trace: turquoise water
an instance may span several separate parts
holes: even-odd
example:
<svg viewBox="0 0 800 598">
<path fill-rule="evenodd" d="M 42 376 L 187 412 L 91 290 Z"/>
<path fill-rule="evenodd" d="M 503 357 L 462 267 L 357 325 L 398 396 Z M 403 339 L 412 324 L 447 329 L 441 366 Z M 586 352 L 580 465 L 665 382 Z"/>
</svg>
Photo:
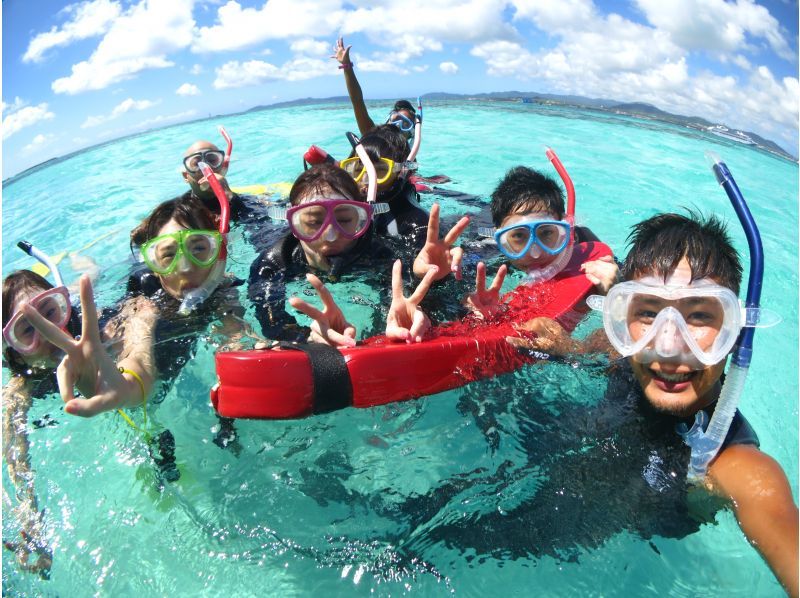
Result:
<svg viewBox="0 0 800 598">
<path fill-rule="evenodd" d="M 730 511 L 719 511 L 715 524 L 683 539 L 639 538 L 627 532 L 613 533 L 575 558 L 486 556 L 453 542 L 431 540 L 436 525 L 488 509 L 506 509 L 536 485 L 536 474 L 516 479 L 510 472 L 531 468 L 526 450 L 534 420 L 527 406 L 561 409 L 570 402 L 590 402 L 603 394 L 603 378 L 595 371 L 562 365 L 533 366 L 491 384 L 477 385 L 412 402 L 287 422 L 237 422 L 242 452 L 237 456 L 212 444 L 215 420 L 207 394 L 214 381 L 213 348 L 200 342 L 194 359 L 184 368 L 161 403 L 150 408 L 151 416 L 174 432 L 182 479 L 159 493 L 146 449 L 139 437 L 114 414 L 87 420 L 65 416 L 55 395 L 33 403 L 29 422 L 49 414 L 58 424 L 38 429 L 30 425 L 31 454 L 40 506 L 44 507 L 54 562 L 49 582 L 19 571 L 4 554 L 3 585 L 8 594 L 36 596 L 210 594 L 236 589 L 245 595 L 352 594 L 476 594 L 535 591 L 546 595 L 673 594 L 782 595 L 769 570 L 742 535 Z M 507 168 L 521 163 L 549 171 L 544 145 L 554 147 L 576 183 L 578 219 L 623 256 L 629 226 L 658 212 L 686 206 L 720 214 L 732 223 L 736 247 L 747 256 L 747 246 L 724 192 L 718 187 L 702 156 L 708 148 L 720 154 L 732 170 L 761 228 L 767 264 L 762 303 L 783 315 L 782 326 L 760 331 L 742 410 L 759 433 L 763 449 L 778 460 L 788 474 L 796 498 L 798 479 L 797 164 L 688 129 L 602 113 L 532 105 L 471 102 L 437 102 L 426 106 L 425 140 L 419 157 L 423 174 L 445 173 L 454 180 L 445 187 L 487 197 Z M 116 302 L 128 268 L 128 232 L 157 202 L 185 191 L 178 172 L 183 150 L 197 137 L 222 143 L 215 125 L 224 124 L 236 143 L 229 178 L 233 186 L 294 180 L 307 145 L 315 142 L 339 158 L 348 150 L 343 131 L 354 128 L 351 110 L 342 104 L 269 110 L 168 128 L 89 150 L 9 184 L 3 190 L 3 276 L 31 261 L 13 246 L 23 237 L 50 253 L 75 249 L 108 234 L 84 252 L 104 266 L 97 292 L 100 306 Z M 463 489 L 419 524 L 403 510 L 408 499 L 431 494 L 444 480 L 467 480 Z M 497 416 L 498 449 L 491 450 L 472 412 L 461 407 L 485 389 L 483 411 L 504 404 Z M 370 317 L 363 304 L 377 301 L 377 295 L 361 285 L 334 291 L 362 327 Z M 244 279 L 256 252 L 239 234 L 228 268 Z M 3 537 L 12 538 L 18 532 L 4 502 Z M 442 199 L 443 213 L 454 217 L 465 210 L 454 201 Z M 376 119 L 389 107 L 383 104 L 370 108 Z M 3 481 L 7 496 L 14 496 L 4 468 Z M 584 331 L 600 325 L 596 318 L 583 324 Z M 402 547 L 416 545 L 415 559 Z"/>
</svg>

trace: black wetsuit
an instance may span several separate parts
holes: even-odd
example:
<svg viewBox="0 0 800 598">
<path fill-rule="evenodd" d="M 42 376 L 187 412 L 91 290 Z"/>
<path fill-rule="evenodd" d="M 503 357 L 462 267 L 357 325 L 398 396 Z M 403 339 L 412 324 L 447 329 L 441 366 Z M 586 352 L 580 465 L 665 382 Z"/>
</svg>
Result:
<svg viewBox="0 0 800 598">
<path fill-rule="evenodd" d="M 560 403 L 541 399 L 542 388 L 525 388 L 523 397 L 516 396 L 508 376 L 471 385 L 459 403 L 459 410 L 473 413 L 494 451 L 502 440 L 504 421 L 517 428 L 511 439 L 525 452 L 526 464 L 503 462 L 491 475 L 479 470 L 452 477 L 427 494 L 413 496 L 398 508 L 409 521 L 403 535 L 414 539 L 400 544 L 406 557 L 425 559 L 436 553 L 438 544 L 503 559 L 547 556 L 572 561 L 624 530 L 647 540 L 657 536 L 677 539 L 697 531 L 725 503 L 703 492 L 692 492 L 686 480 L 690 451 L 676 431 L 677 418 L 654 412 L 626 363 L 610 374 L 606 396 L 595 406 L 576 405 L 566 394 Z M 737 411 L 723 447 L 741 443 L 758 446 L 758 437 L 743 416 Z M 486 394 L 495 398 L 487 403 Z"/>
<path fill-rule="evenodd" d="M 419 197 L 413 184 L 403 179 L 399 179 L 397 183 L 391 188 L 379 195 L 376 201 L 389 204 L 390 212 L 378 215 L 374 220 L 373 226 L 376 234 L 382 237 L 399 237 L 408 241 L 409 247 L 416 254 L 426 242 L 427 230 L 429 217 L 427 212 L 421 208 L 418 202 Z"/>
<path fill-rule="evenodd" d="M 262 247 L 268 244 L 270 240 L 274 235 L 276 228 L 282 227 L 282 223 L 273 223 L 268 214 L 268 203 L 261 202 L 255 197 L 233 193 L 229 199 L 230 215 L 231 222 L 242 226 L 250 243 L 256 247 Z M 217 215 L 221 214 L 219 203 L 215 196 L 210 196 L 197 197 L 191 190 L 181 195 L 182 199 L 193 197 L 200 200 L 207 209 Z"/>
<path fill-rule="evenodd" d="M 290 232 L 274 245 L 260 254 L 251 267 L 248 283 L 248 299 L 255 308 L 256 317 L 261 325 L 263 336 L 270 339 L 293 341 L 304 341 L 310 330 L 298 326 L 297 322 L 284 308 L 287 282 L 300 279 L 308 272 L 314 271 L 308 263 L 300 242 Z M 354 269 L 369 270 L 381 275 L 382 286 L 388 292 L 389 280 L 394 252 L 385 244 L 375 238 L 370 230 L 358 239 L 352 250 L 329 259 L 331 270 L 326 273 L 316 272 L 324 281 L 335 282 L 341 275 Z"/>
</svg>

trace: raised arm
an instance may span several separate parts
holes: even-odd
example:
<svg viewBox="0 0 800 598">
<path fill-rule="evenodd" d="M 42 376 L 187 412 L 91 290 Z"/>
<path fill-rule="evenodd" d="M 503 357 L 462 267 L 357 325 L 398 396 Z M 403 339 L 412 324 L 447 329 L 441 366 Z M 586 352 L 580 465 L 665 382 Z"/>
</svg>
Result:
<svg viewBox="0 0 800 598">
<path fill-rule="evenodd" d="M 375 128 L 375 124 L 368 114 L 364 101 L 362 91 L 359 83 L 354 73 L 353 64 L 349 56 L 350 46 L 345 47 L 341 36 L 334 47 L 334 54 L 330 57 L 335 59 L 340 63 L 339 68 L 343 71 L 347 89 L 352 105 L 357 124 L 361 135 L 362 135 Z"/>
<path fill-rule="evenodd" d="M 734 445 L 725 449 L 710 466 L 708 478 L 710 488 L 713 492 L 731 500 L 739 524 L 749 541 L 760 553 L 790 596 L 798 597 L 798 511 L 786 475 L 776 461 L 752 445 Z"/>
<path fill-rule="evenodd" d="M 19 376 L 14 376 L 3 390 L 3 452 L 7 465 L 9 477 L 15 488 L 18 504 L 14 509 L 14 513 L 21 526 L 21 538 L 20 542 L 4 541 L 4 547 L 15 553 L 17 561 L 21 568 L 45 574 L 50 569 L 52 562 L 52 553 L 46 543 L 41 512 L 39 511 L 34 484 L 34 473 L 31 467 L 29 453 L 29 443 L 27 431 L 27 415 L 31 405 L 31 397 L 24 379 Z"/>
</svg>

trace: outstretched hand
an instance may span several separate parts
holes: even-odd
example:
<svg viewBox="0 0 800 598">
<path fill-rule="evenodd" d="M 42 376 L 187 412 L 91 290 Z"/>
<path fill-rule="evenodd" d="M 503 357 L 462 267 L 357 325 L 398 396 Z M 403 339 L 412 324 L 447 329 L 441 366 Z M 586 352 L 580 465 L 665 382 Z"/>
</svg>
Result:
<svg viewBox="0 0 800 598">
<path fill-rule="evenodd" d="M 486 288 L 486 267 L 483 262 L 479 262 L 477 266 L 476 277 L 476 290 L 465 298 L 465 304 L 468 309 L 482 319 L 486 319 L 490 318 L 500 309 L 502 305 L 500 301 L 500 291 L 507 272 L 507 267 L 504 263 L 499 269 L 489 288 Z"/>
<path fill-rule="evenodd" d="M 386 335 L 389 340 L 411 342 L 421 342 L 424 335 L 431 326 L 428 316 L 419 308 L 419 304 L 428 292 L 437 274 L 438 268 L 432 265 L 418 285 L 415 291 L 407 298 L 404 295 L 402 275 L 402 268 L 400 260 L 396 260 L 393 266 L 392 275 L 392 301 L 387 316 Z"/>
<path fill-rule="evenodd" d="M 312 331 L 308 341 L 337 346 L 351 347 L 356 345 L 356 328 L 348 322 L 330 292 L 318 277 L 310 273 L 305 276 L 309 283 L 313 286 L 323 303 L 323 309 L 320 310 L 303 300 L 297 297 L 290 298 L 289 302 L 292 307 L 305 314 L 314 320 L 311 325 Z"/>
<path fill-rule="evenodd" d="M 91 281 L 85 275 L 80 278 L 80 297 L 82 309 L 82 336 L 78 341 L 46 319 L 30 305 L 23 306 L 22 310 L 28 320 L 44 338 L 66 353 L 57 369 L 57 379 L 60 393 L 67 413 L 84 417 L 90 417 L 109 410 L 138 405 L 142 400 L 142 390 L 136 379 L 125 379 L 102 345 Z M 87 399 L 77 398 L 74 393 L 75 386 Z"/>
<path fill-rule="evenodd" d="M 434 280 L 439 280 L 446 277 L 448 273 L 453 272 L 457 280 L 461 280 L 461 262 L 463 255 L 463 248 L 452 246 L 469 224 L 469 216 L 462 217 L 450 230 L 443 239 L 439 239 L 440 213 L 439 203 L 434 203 L 430 211 L 426 243 L 414 260 L 413 269 L 414 275 L 418 278 L 423 278 L 429 274 L 431 266 L 436 266 L 438 270 Z"/>
<path fill-rule="evenodd" d="M 339 63 L 344 64 L 349 64 L 351 61 L 349 57 L 349 52 L 352 46 L 348 45 L 346 48 L 344 46 L 343 37 L 339 37 L 336 44 L 334 46 L 334 54 L 331 55 L 330 58 L 335 58 Z"/>
</svg>

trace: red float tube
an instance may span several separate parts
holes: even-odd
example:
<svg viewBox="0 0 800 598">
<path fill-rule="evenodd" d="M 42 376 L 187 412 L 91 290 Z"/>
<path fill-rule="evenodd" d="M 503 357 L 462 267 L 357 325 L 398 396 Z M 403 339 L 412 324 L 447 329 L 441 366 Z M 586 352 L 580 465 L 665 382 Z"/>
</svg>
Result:
<svg viewBox="0 0 800 598">
<path fill-rule="evenodd" d="M 380 336 L 369 338 L 356 347 L 337 349 L 322 346 L 323 360 L 340 360 L 321 375 L 303 345 L 301 350 L 271 349 L 236 352 L 218 352 L 215 357 L 218 383 L 211 391 L 211 403 L 221 416 L 233 418 L 277 419 L 299 418 L 348 406 L 368 407 L 430 395 L 461 386 L 473 381 L 512 371 L 535 359 L 505 342 L 505 336 L 522 336 L 514 326 L 541 315 L 558 320 L 567 330 L 572 331 L 584 313 L 583 300 L 592 290 L 593 285 L 579 269 L 581 263 L 613 254 L 606 245 L 597 242 L 576 244 L 571 261 L 561 273 L 550 281 L 532 286 L 522 285 L 503 298 L 510 307 L 503 318 L 487 323 L 467 320 L 435 328 L 424 342 L 415 344 L 393 343 Z"/>
</svg>

